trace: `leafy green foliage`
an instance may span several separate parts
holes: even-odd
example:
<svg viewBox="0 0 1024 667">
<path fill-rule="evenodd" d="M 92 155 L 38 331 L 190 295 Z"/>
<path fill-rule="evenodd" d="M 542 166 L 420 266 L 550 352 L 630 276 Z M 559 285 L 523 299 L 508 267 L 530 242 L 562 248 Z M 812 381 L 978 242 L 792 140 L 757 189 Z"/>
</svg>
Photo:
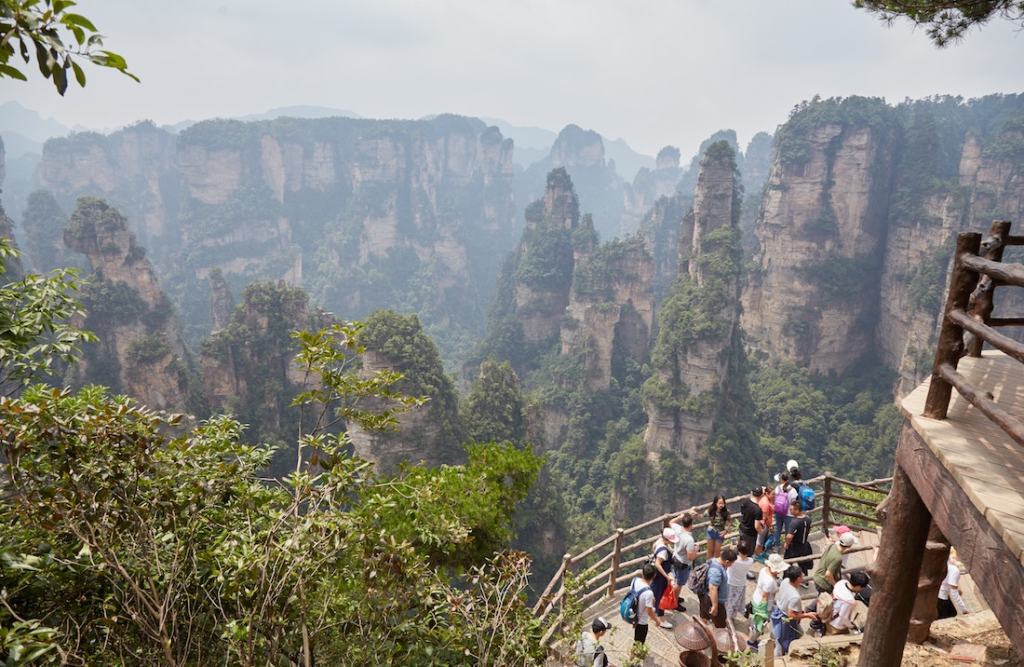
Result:
<svg viewBox="0 0 1024 667">
<path fill-rule="evenodd" d="M 95 341 L 95 336 L 68 322 L 84 314 L 82 304 L 74 297 L 80 286 L 75 270 L 58 270 L 46 276 L 30 274 L 17 281 L 0 283 L 0 394 L 9 396 L 30 383 L 47 377 L 57 370 L 57 363 L 70 363 L 76 358 L 83 343 Z M 18 254 L 7 238 L 0 238 L 0 281 L 5 277 L 7 264 L 17 258 Z"/>
<path fill-rule="evenodd" d="M 1024 26 L 1024 1 L 1020 0 L 854 0 L 854 5 L 876 14 L 889 26 L 899 19 L 907 19 L 917 26 L 926 26 L 926 33 L 935 45 L 941 48 L 961 40 L 972 27 L 980 26 L 997 16 Z"/>
<path fill-rule="evenodd" d="M 481 365 L 479 375 L 473 383 L 461 409 L 461 416 L 468 440 L 472 442 L 522 442 L 525 437 L 525 420 L 523 399 L 519 387 L 518 378 L 508 362 L 499 363 L 492 360 L 485 360 Z"/>
<path fill-rule="evenodd" d="M 10 654 L 53 662 L 95 664 L 312 664 L 459 664 L 471 655 L 475 665 L 527 665 L 540 661 L 539 629 L 524 601 L 529 562 L 523 554 L 500 554 L 511 534 L 512 514 L 536 476 L 541 462 L 529 452 L 512 445 L 470 445 L 467 465 L 404 469 L 391 478 L 374 474 L 367 463 L 349 455 L 347 437 L 329 428 L 336 415 L 370 430 L 392 424 L 395 411 L 366 409 L 366 405 L 414 404 L 392 393 L 401 376 L 386 371 L 367 376 L 347 371 L 358 349 L 359 325 L 342 325 L 300 335 L 299 366 L 322 385 L 295 400 L 321 406 L 299 437 L 294 472 L 269 485 L 261 473 L 274 454 L 271 447 L 241 443 L 242 424 L 221 416 L 182 430 L 177 417 L 158 414 L 92 386 L 77 393 L 35 385 L 15 399 L 0 397 L 0 454 L 5 462 L 0 491 L 0 591 L 0 646 Z M 415 595 L 399 595 L 411 580 L 416 582 Z"/>
<path fill-rule="evenodd" d="M 800 103 L 791 111 L 789 119 L 776 133 L 775 142 L 779 159 L 787 168 L 799 168 L 811 158 L 814 149 L 810 136 L 816 129 L 829 124 L 840 125 L 844 130 L 866 127 L 879 132 L 889 132 L 893 127 L 893 112 L 881 98 L 852 97 L 822 99 L 816 95 L 812 100 Z"/>
<path fill-rule="evenodd" d="M 127 63 L 123 57 L 103 48 L 103 37 L 89 19 L 82 15 L 67 10 L 77 3 L 68 0 L 0 0 L 0 79 L 7 78 L 27 81 L 26 73 L 15 62 L 18 55 L 26 66 L 33 52 L 41 77 L 51 80 L 58 93 L 64 96 L 71 75 L 81 87 L 85 86 L 87 76 L 76 58 L 87 60 L 98 66 L 112 68 L 139 82 L 139 78 L 127 70 Z"/>
</svg>

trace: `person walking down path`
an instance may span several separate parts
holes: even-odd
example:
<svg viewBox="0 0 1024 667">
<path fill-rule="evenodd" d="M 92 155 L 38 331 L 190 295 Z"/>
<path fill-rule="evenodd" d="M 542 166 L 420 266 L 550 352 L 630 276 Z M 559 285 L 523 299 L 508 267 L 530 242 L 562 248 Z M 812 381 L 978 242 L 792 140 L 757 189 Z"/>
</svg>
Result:
<svg viewBox="0 0 1024 667">
<path fill-rule="evenodd" d="M 656 614 L 656 600 L 651 585 L 657 571 L 652 564 L 648 563 L 643 566 L 640 576 L 634 578 L 631 583 L 630 590 L 638 594 L 636 620 L 634 624 L 634 642 L 645 643 L 648 633 L 650 623 L 658 624 L 659 620 Z"/>
<path fill-rule="evenodd" d="M 811 522 L 801 509 L 798 501 L 790 505 L 791 517 L 786 539 L 785 559 L 789 560 L 811 555 L 812 549 L 809 539 L 811 528 Z M 811 567 L 811 561 L 803 561 L 798 564 L 805 576 Z"/>
<path fill-rule="evenodd" d="M 756 651 L 759 644 L 758 638 L 762 633 L 769 622 L 770 614 L 779 586 L 779 578 L 789 567 L 781 555 L 772 553 L 759 573 L 751 601 L 751 613 L 750 622 L 752 631 L 748 640 L 748 646 Z"/>
<path fill-rule="evenodd" d="M 731 521 L 731 517 L 724 496 L 716 495 L 709 506 L 707 513 L 709 524 L 707 531 L 707 557 L 709 561 L 718 556 L 720 552 Z"/>
<path fill-rule="evenodd" d="M 940 587 L 938 595 L 938 619 L 956 617 L 958 613 L 968 614 L 969 611 L 959 591 L 959 582 L 961 573 L 955 553 L 951 552 L 947 565 L 947 574 Z"/>
<path fill-rule="evenodd" d="M 599 616 L 592 623 L 591 629 L 582 633 L 581 639 L 577 642 L 575 654 L 577 667 L 608 667 L 609 661 L 604 648 L 600 643 L 601 638 L 607 631 L 611 627 L 609 623 Z"/>
<path fill-rule="evenodd" d="M 789 509 L 792 497 L 796 495 L 790 487 L 788 472 L 775 475 L 775 480 L 779 484 L 775 487 L 773 500 L 774 518 L 774 534 L 775 550 L 781 554 L 784 548 L 784 539 L 788 530 L 789 516 Z"/>
<path fill-rule="evenodd" d="M 695 539 L 692 534 L 693 516 L 687 512 L 674 519 L 669 526 L 675 533 L 678 539 L 674 546 L 672 572 L 677 595 L 687 583 L 692 567 L 698 552 Z M 686 608 L 682 603 L 682 599 L 679 595 L 679 602 L 676 611 L 685 612 Z"/>
<path fill-rule="evenodd" d="M 845 554 L 855 547 L 858 541 L 855 535 L 851 532 L 844 532 L 835 543 L 829 544 L 823 553 L 813 574 L 813 580 L 818 593 L 824 592 L 832 593 L 834 585 L 841 579 L 841 573 Z"/>
<path fill-rule="evenodd" d="M 725 547 L 718 558 L 708 560 L 707 584 L 708 584 L 707 592 L 698 594 L 701 619 L 711 620 L 717 628 L 727 628 L 726 606 L 728 591 L 728 578 L 727 571 L 733 564 L 738 556 L 735 549 L 731 547 Z"/>
<path fill-rule="evenodd" d="M 728 588 L 729 592 L 726 608 L 727 619 L 732 619 L 742 615 L 746 602 L 745 596 L 746 592 L 747 575 L 750 571 L 754 561 L 750 554 L 748 546 L 744 543 L 740 543 L 736 548 L 737 558 L 727 571 Z"/>
<path fill-rule="evenodd" d="M 672 577 L 673 558 L 672 551 L 679 539 L 672 528 L 667 527 L 662 530 L 662 535 L 654 543 L 651 563 L 656 571 L 651 587 L 656 601 L 660 601 L 663 594 L 670 584 Z M 662 620 L 659 624 L 661 628 L 672 629 L 672 624 L 667 621 Z M 659 618 L 664 616 L 665 611 L 657 605 L 656 614 Z"/>
<path fill-rule="evenodd" d="M 800 587 L 805 573 L 797 564 L 788 567 L 783 576 L 770 616 L 772 628 L 772 634 L 776 641 L 775 656 L 782 656 L 787 655 L 791 643 L 802 635 L 800 624 L 801 619 L 811 619 L 816 618 L 816 613 L 804 611 L 801 600 Z"/>
<path fill-rule="evenodd" d="M 766 486 L 762 488 L 762 494 L 759 499 L 758 503 L 762 513 L 762 528 L 758 535 L 755 555 L 762 554 L 767 549 L 766 545 L 769 541 L 773 533 L 775 514 L 773 504 L 773 493 L 771 489 Z M 760 560 L 763 562 L 763 555 Z"/>
<path fill-rule="evenodd" d="M 754 555 L 759 535 L 763 529 L 763 513 L 760 505 L 760 501 L 763 494 L 763 487 L 755 487 L 751 492 L 750 496 L 742 501 L 739 509 L 740 513 L 738 532 L 738 545 L 746 545 L 748 554 Z"/>
</svg>

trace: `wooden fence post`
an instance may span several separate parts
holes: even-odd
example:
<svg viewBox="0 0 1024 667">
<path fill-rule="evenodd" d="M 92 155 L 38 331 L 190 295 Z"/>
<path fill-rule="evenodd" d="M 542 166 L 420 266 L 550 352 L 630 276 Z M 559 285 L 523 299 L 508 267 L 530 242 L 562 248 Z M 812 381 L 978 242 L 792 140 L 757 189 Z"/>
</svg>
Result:
<svg viewBox="0 0 1024 667">
<path fill-rule="evenodd" d="M 985 324 L 989 323 L 994 305 L 993 297 L 996 284 L 991 277 L 986 275 L 981 277 L 969 301 L 971 317 Z M 1000 262 L 1003 256 L 1007 238 L 1010 232 L 1011 222 L 1007 221 L 993 221 L 990 229 L 989 236 L 983 242 L 984 257 L 990 260 Z M 973 357 L 980 357 L 984 342 L 980 337 L 967 333 L 965 336 L 967 355 Z"/>
<path fill-rule="evenodd" d="M 832 488 L 832 472 L 826 472 L 824 478 L 823 485 L 822 522 L 822 531 L 827 537 L 829 528 L 831 523 L 830 516 L 830 511 Z"/>
<path fill-rule="evenodd" d="M 966 310 L 971 293 L 978 282 L 978 273 L 963 266 L 962 256 L 966 254 L 977 255 L 980 249 L 981 233 L 960 233 L 957 238 L 948 296 L 942 315 L 941 328 L 934 361 L 932 375 L 923 415 L 935 419 L 945 419 L 953 386 L 940 375 L 940 368 L 945 362 L 956 368 L 959 359 L 964 348 L 962 327 L 950 321 L 946 316 L 953 309 Z"/>
<path fill-rule="evenodd" d="M 610 597 L 614 595 L 616 582 L 618 578 L 621 559 L 621 552 L 624 533 L 624 529 L 618 528 L 616 531 L 616 537 L 614 543 L 611 567 L 607 591 L 607 596 Z"/>
</svg>

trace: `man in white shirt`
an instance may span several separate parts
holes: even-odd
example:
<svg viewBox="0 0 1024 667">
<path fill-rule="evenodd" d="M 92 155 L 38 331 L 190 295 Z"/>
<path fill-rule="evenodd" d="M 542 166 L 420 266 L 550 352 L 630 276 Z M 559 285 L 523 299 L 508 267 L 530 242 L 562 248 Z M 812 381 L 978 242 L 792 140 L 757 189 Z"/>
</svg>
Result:
<svg viewBox="0 0 1024 667">
<path fill-rule="evenodd" d="M 940 587 L 938 597 L 938 619 L 955 617 L 959 613 L 967 614 L 969 611 L 959 592 L 959 582 L 961 574 L 955 554 L 951 552 L 947 567 L 947 574 Z"/>
<path fill-rule="evenodd" d="M 634 627 L 634 642 L 645 643 L 650 623 L 658 625 L 660 620 L 656 613 L 656 602 L 654 593 L 651 586 L 657 572 L 653 565 L 649 563 L 644 565 L 641 576 L 633 579 L 631 583 L 631 591 L 642 591 L 639 595 L 637 607 L 637 618 Z"/>
<path fill-rule="evenodd" d="M 775 601 L 770 618 L 772 626 L 772 633 L 777 643 L 775 651 L 775 656 L 783 656 L 787 654 L 790 644 L 801 635 L 800 624 L 801 619 L 812 619 L 817 618 L 816 613 L 804 611 L 802 606 L 800 588 L 804 575 L 803 571 L 799 565 L 795 564 L 788 567 L 784 574 L 783 580 L 776 595 Z"/>
<path fill-rule="evenodd" d="M 849 575 L 849 579 L 841 579 L 833 586 L 831 613 L 819 613 L 828 634 L 843 634 L 857 629 L 853 621 L 853 613 L 856 607 L 856 597 L 869 583 L 869 576 L 862 571 L 855 571 Z"/>
<path fill-rule="evenodd" d="M 677 594 L 681 593 L 689 578 L 693 562 L 696 558 L 697 552 L 696 542 L 692 534 L 693 516 L 689 513 L 684 513 L 671 522 L 670 526 L 679 539 L 674 545 L 672 571 Z M 680 595 L 677 611 L 686 612 Z"/>
</svg>

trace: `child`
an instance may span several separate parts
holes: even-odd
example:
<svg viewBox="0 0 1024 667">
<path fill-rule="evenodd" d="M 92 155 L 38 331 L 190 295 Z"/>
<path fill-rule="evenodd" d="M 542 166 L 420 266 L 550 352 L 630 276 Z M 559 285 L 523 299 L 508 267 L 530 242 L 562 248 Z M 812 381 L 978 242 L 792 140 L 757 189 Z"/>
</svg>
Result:
<svg viewBox="0 0 1024 667">
<path fill-rule="evenodd" d="M 740 543 L 737 547 L 737 557 L 732 566 L 728 568 L 727 573 L 729 588 L 729 595 L 726 610 L 729 619 L 742 615 L 746 603 L 745 599 L 747 575 L 751 568 L 754 561 L 750 554 L 750 549 L 748 543 Z"/>
</svg>

